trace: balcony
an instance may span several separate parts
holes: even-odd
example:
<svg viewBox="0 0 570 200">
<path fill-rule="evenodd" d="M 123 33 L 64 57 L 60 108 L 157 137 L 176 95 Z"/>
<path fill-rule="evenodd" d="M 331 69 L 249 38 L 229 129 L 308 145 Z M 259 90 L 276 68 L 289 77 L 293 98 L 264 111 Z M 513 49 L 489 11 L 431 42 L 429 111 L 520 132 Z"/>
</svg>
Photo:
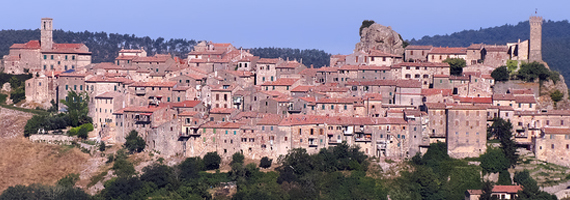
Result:
<svg viewBox="0 0 570 200">
<path fill-rule="evenodd" d="M 138 95 L 145 95 L 146 93 L 146 89 L 143 87 L 137 87 L 135 90 L 135 94 Z"/>
<path fill-rule="evenodd" d="M 317 147 L 318 145 L 316 141 L 316 139 L 311 138 L 307 141 L 309 142 L 309 147 Z"/>
<path fill-rule="evenodd" d="M 200 136 L 201 134 L 196 130 L 198 129 L 193 129 L 195 130 L 186 131 L 182 131 L 179 133 L 179 137 L 182 138 L 186 138 L 196 136 Z"/>
<path fill-rule="evenodd" d="M 135 115 L 134 120 L 136 124 L 146 124 L 151 123 L 151 117 L 152 113 L 141 113 L 143 114 L 139 114 Z"/>
<path fill-rule="evenodd" d="M 241 105 L 243 101 L 242 97 L 233 97 L 233 104 L 240 105 Z"/>
<path fill-rule="evenodd" d="M 371 142 L 372 140 L 372 135 L 370 134 L 357 134 L 354 138 L 355 142 Z"/>
<path fill-rule="evenodd" d="M 342 127 L 343 129 L 344 135 L 353 135 L 354 133 L 354 127 L 352 126 L 344 126 Z"/>
<path fill-rule="evenodd" d="M 302 111 L 302 109 L 300 108 L 289 107 L 288 110 L 288 111 L 290 114 L 295 113 L 301 113 Z"/>
</svg>

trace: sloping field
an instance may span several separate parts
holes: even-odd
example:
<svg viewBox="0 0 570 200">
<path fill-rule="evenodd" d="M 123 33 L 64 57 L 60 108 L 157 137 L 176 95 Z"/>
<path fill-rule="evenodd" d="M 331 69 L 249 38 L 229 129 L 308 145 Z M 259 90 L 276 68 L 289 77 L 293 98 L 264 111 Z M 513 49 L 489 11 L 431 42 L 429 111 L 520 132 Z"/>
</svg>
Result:
<svg viewBox="0 0 570 200">
<path fill-rule="evenodd" d="M 33 183 L 53 184 L 58 180 L 70 173 L 79 173 L 83 164 L 89 159 L 89 155 L 81 152 L 79 149 L 66 146 L 50 145 L 47 144 L 33 143 L 23 137 L 23 128 L 26 122 L 32 116 L 27 113 L 1 108 L 0 111 L 0 192 L 11 186 L 19 184 L 27 185 Z"/>
</svg>

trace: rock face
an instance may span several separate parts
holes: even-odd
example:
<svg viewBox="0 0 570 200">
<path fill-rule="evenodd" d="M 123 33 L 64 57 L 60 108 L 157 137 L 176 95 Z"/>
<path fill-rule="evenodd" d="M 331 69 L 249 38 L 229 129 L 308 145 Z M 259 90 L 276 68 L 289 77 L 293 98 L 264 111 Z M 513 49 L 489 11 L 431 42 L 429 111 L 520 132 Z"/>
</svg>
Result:
<svg viewBox="0 0 570 200">
<path fill-rule="evenodd" d="M 563 110 L 570 109 L 570 101 L 568 92 L 568 88 L 562 75 L 560 75 L 560 80 L 555 83 L 552 80 L 546 81 L 545 80 L 541 86 L 540 92 L 540 96 L 538 99 L 539 104 L 542 106 L 542 109 L 552 109 Z M 561 101 L 556 104 L 554 107 L 554 103 L 551 99 L 550 94 L 556 90 L 558 90 L 564 94 L 564 95 Z"/>
<path fill-rule="evenodd" d="M 403 55 L 404 51 L 402 38 L 401 40 L 400 35 L 389 27 L 374 23 L 370 26 L 363 29 L 361 35 L 360 42 L 356 44 L 355 51 L 366 51 L 371 49 L 375 49 L 380 50 L 384 52 L 399 55 Z"/>
</svg>

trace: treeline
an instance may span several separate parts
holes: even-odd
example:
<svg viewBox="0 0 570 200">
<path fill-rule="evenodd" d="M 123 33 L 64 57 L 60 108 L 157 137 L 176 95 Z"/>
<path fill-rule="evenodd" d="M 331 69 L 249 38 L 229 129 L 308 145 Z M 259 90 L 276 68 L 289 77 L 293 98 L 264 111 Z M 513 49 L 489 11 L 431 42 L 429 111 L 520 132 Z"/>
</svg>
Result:
<svg viewBox="0 0 570 200">
<path fill-rule="evenodd" d="M 516 25 L 506 25 L 476 30 L 465 30 L 448 35 L 425 36 L 418 40 L 414 39 L 408 42 L 413 45 L 429 45 L 438 46 L 461 47 L 466 47 L 473 43 L 479 43 L 505 45 L 508 42 L 517 42 L 519 38 L 522 41 L 530 38 L 530 26 L 528 21 L 520 22 Z M 558 21 L 552 21 L 548 20 L 543 22 L 542 41 L 542 46 L 543 60 L 547 62 L 552 70 L 559 71 L 565 78 L 567 83 L 570 81 L 570 69 L 566 66 L 570 66 L 570 52 L 570 24 L 568 20 Z"/>
<path fill-rule="evenodd" d="M 330 63 L 330 58 L 331 54 L 327 53 L 322 50 L 313 49 L 299 50 L 301 49 L 283 48 L 267 47 L 265 48 L 256 48 L 250 49 L 250 53 L 254 55 L 259 56 L 262 58 L 279 58 L 292 60 L 295 59 L 298 61 L 302 61 L 308 68 L 312 64 L 315 68 L 319 68 L 323 66 L 328 66 Z"/>
<path fill-rule="evenodd" d="M 113 62 L 121 48 L 130 49 L 137 49 L 142 47 L 147 51 L 148 55 L 153 55 L 157 53 L 164 54 L 169 54 L 182 58 L 186 58 L 188 54 L 193 48 L 197 44 L 197 40 L 177 39 L 173 39 L 167 40 L 161 37 L 154 39 L 147 37 L 138 37 L 133 34 L 123 34 L 100 32 L 91 32 L 87 31 L 81 32 L 75 32 L 59 30 L 53 30 L 53 37 L 55 43 L 85 43 L 92 53 L 92 63 L 109 62 Z M 305 50 L 286 48 L 271 48 L 255 48 L 251 49 L 251 53 L 262 58 L 275 58 L 280 57 L 284 59 L 289 58 L 298 60 L 303 59 L 303 63 L 308 66 L 312 64 L 316 67 L 320 67 L 329 64 L 330 55 L 322 50 L 311 49 Z M 0 58 L 4 55 L 9 54 L 9 47 L 15 43 L 25 43 L 31 40 L 39 40 L 41 33 L 39 29 L 33 30 L 0 30 Z"/>
</svg>

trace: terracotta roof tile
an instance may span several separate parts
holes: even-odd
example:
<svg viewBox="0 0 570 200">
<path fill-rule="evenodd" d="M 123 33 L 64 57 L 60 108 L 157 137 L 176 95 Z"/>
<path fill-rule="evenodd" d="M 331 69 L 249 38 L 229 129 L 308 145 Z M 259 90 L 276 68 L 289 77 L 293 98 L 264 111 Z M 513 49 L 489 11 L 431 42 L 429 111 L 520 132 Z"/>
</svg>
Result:
<svg viewBox="0 0 570 200">
<path fill-rule="evenodd" d="M 258 60 L 257 63 L 260 64 L 275 64 L 280 60 L 277 58 L 262 58 Z"/>
<path fill-rule="evenodd" d="M 11 46 L 10 45 L 10 49 L 40 49 L 41 47 L 39 40 L 30 40 L 29 42 L 25 43 L 16 43 Z"/>
<path fill-rule="evenodd" d="M 433 46 L 429 45 L 424 46 L 418 45 L 409 45 L 404 49 L 407 50 L 430 50 L 434 47 Z"/>
<path fill-rule="evenodd" d="M 427 54 L 466 54 L 466 52 L 467 48 L 461 47 L 435 47 Z"/>
<path fill-rule="evenodd" d="M 264 86 L 290 86 L 296 83 L 300 79 L 290 78 L 280 78 L 275 81 L 271 82 L 267 82 L 261 85 Z"/>
</svg>

